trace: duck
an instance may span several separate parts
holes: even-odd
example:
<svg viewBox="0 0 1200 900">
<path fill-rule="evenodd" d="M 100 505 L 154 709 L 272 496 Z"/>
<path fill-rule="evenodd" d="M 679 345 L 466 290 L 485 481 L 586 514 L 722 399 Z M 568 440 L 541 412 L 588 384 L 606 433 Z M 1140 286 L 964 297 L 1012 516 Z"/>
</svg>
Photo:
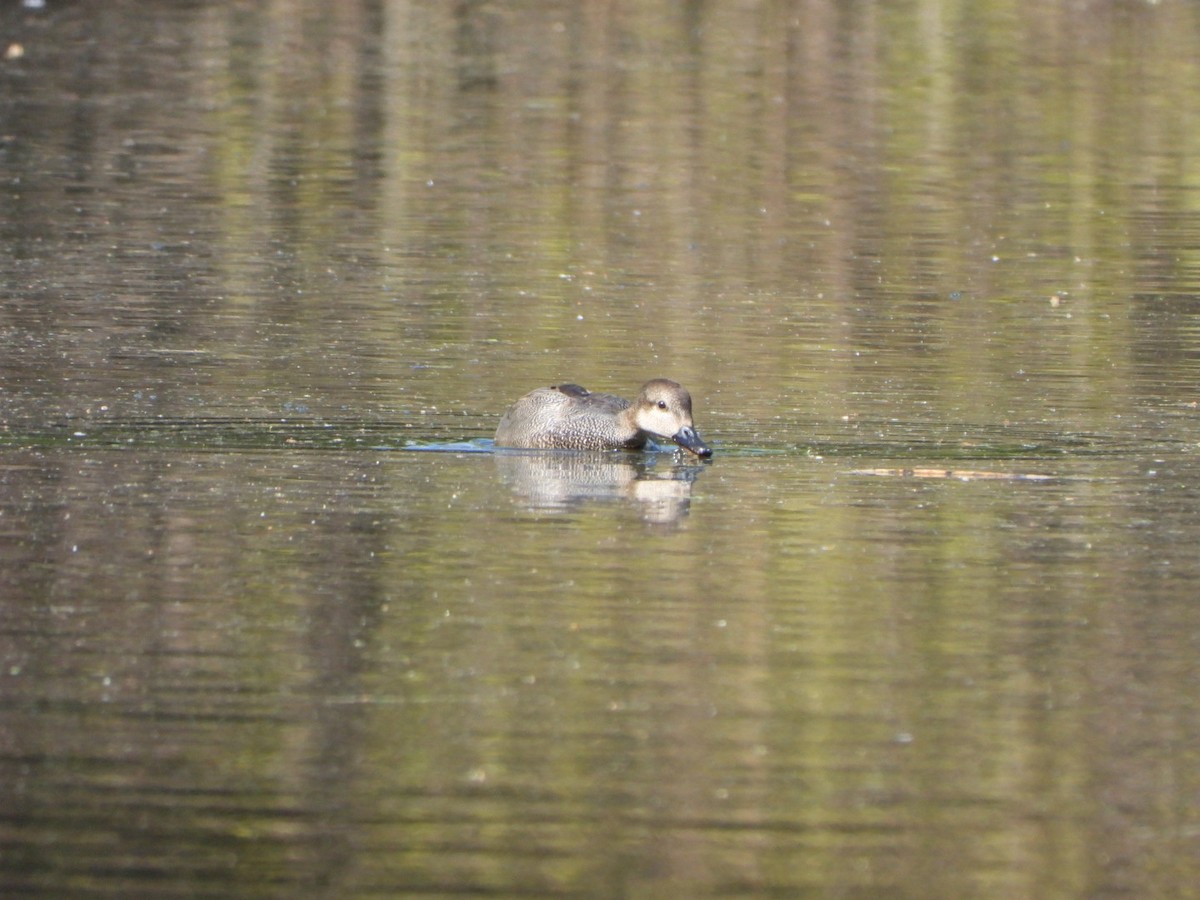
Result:
<svg viewBox="0 0 1200 900">
<path fill-rule="evenodd" d="M 495 434 L 495 446 L 502 448 L 593 450 L 638 450 L 644 448 L 651 437 L 669 440 L 701 458 L 710 458 L 713 452 L 703 441 L 693 424 L 691 395 L 679 383 L 665 378 L 656 378 L 645 383 L 634 402 L 613 394 L 592 392 L 577 384 L 562 384 L 535 389 L 515 401 L 502 417 Z"/>
</svg>

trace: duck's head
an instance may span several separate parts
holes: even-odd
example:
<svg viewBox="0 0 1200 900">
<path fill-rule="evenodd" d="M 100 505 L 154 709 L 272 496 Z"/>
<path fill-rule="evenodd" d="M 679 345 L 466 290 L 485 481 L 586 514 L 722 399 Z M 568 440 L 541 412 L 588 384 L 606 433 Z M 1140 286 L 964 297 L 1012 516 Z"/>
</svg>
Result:
<svg viewBox="0 0 1200 900">
<path fill-rule="evenodd" d="M 634 405 L 634 422 L 639 429 L 657 437 L 672 441 L 702 458 L 712 457 L 712 450 L 701 439 L 693 424 L 691 396 L 679 383 L 665 379 L 656 379 L 645 383 Z"/>
</svg>

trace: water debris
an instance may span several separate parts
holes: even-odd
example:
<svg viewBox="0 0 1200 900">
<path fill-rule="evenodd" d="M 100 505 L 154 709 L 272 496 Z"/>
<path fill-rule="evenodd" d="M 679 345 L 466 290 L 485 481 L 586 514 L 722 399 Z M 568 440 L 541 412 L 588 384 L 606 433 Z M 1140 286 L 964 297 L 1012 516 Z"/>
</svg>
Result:
<svg viewBox="0 0 1200 900">
<path fill-rule="evenodd" d="M 1037 473 L 1013 473 L 982 470 L 956 469 L 949 469 L 929 467 L 923 468 L 885 468 L 876 468 L 852 470 L 849 475 L 958 480 L 962 481 L 985 480 L 1022 481 L 1043 482 L 1053 480 L 1055 476 Z"/>
</svg>

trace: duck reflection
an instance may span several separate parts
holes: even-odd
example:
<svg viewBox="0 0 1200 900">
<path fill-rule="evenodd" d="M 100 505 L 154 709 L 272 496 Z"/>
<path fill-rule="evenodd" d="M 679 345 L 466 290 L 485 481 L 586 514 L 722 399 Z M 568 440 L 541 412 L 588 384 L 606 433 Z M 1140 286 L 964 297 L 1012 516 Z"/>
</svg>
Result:
<svg viewBox="0 0 1200 900">
<path fill-rule="evenodd" d="M 701 464 L 683 464 L 676 457 L 669 462 L 660 455 L 645 455 L 629 458 L 612 454 L 498 449 L 494 454 L 498 470 L 503 480 L 511 486 L 526 508 L 542 511 L 563 512 L 589 501 L 627 500 L 635 503 L 643 519 L 650 523 L 665 524 L 676 522 L 688 514 L 693 483 L 703 468 Z"/>
</svg>

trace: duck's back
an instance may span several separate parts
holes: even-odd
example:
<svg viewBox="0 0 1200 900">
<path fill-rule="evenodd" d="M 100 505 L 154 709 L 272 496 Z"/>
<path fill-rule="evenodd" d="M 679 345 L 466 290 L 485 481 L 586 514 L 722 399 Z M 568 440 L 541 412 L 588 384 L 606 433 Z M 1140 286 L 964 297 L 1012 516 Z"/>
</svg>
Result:
<svg viewBox="0 0 1200 900">
<path fill-rule="evenodd" d="M 574 449 L 581 450 L 636 449 L 645 445 L 645 436 L 625 424 L 619 413 L 630 407 L 629 401 L 612 394 L 592 393 L 577 385 L 566 384 L 554 387 L 536 389 L 517 400 L 503 416 L 496 431 L 495 444 L 501 447 L 544 449 Z"/>
</svg>

